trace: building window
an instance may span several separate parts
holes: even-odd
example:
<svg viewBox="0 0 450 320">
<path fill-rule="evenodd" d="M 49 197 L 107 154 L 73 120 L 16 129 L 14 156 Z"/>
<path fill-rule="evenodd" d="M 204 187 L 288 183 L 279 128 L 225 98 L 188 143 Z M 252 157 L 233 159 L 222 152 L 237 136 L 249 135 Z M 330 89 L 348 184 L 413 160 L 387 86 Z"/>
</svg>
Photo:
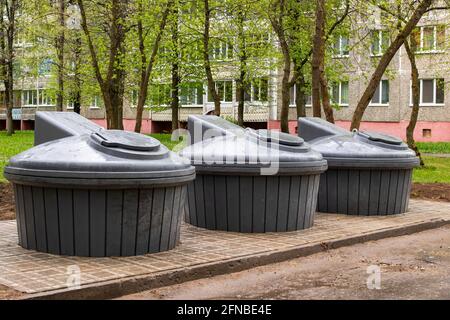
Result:
<svg viewBox="0 0 450 320">
<path fill-rule="evenodd" d="M 441 25 L 436 26 L 425 26 L 417 27 L 413 32 L 412 37 L 414 37 L 415 43 L 414 51 L 420 53 L 435 52 L 439 52 L 444 49 L 445 41 L 445 26 Z"/>
<path fill-rule="evenodd" d="M 49 106 L 53 106 L 55 105 L 53 96 L 50 94 L 48 90 L 23 90 L 22 93 L 22 99 L 24 107 Z"/>
<path fill-rule="evenodd" d="M 39 90 L 39 105 L 44 106 L 51 106 L 55 105 L 53 96 L 50 94 L 48 90 Z"/>
<path fill-rule="evenodd" d="M 381 80 L 375 92 L 370 104 L 376 106 L 382 105 L 386 106 L 389 105 L 389 80 Z"/>
<path fill-rule="evenodd" d="M 296 84 L 294 84 L 290 89 L 290 104 L 291 106 L 295 106 L 296 104 Z M 311 107 L 312 105 L 312 95 L 310 94 L 306 94 L 305 92 L 305 106 L 307 107 Z"/>
<path fill-rule="evenodd" d="M 341 35 L 336 38 L 333 46 L 334 52 L 334 56 L 337 57 L 348 57 L 349 55 L 349 40 L 347 36 Z"/>
<path fill-rule="evenodd" d="M 43 59 L 39 65 L 38 70 L 38 74 L 41 75 L 46 75 L 50 74 L 52 65 L 53 64 L 53 60 L 49 58 L 45 58 L 47 59 Z"/>
<path fill-rule="evenodd" d="M 223 60 L 232 59 L 233 57 L 233 48 L 232 44 L 228 42 L 215 39 L 211 41 L 210 59 L 215 60 Z"/>
<path fill-rule="evenodd" d="M 68 110 L 73 110 L 75 105 L 75 102 L 73 101 L 67 101 L 66 108 Z"/>
<path fill-rule="evenodd" d="M 371 35 L 372 40 L 371 47 L 371 55 L 374 56 L 380 56 L 383 54 L 390 44 L 390 41 L 389 32 L 385 30 L 372 30 Z"/>
<path fill-rule="evenodd" d="M 104 103 L 102 98 L 98 95 L 95 95 L 92 99 L 90 108 L 93 109 L 98 109 L 104 107 Z"/>
<path fill-rule="evenodd" d="M 219 96 L 220 101 L 223 102 L 232 102 L 232 88 L 233 82 L 230 80 L 227 80 L 223 81 L 215 81 L 215 89 Z M 209 90 L 208 93 L 208 102 L 212 102 L 214 101 L 213 97 L 209 94 Z"/>
<path fill-rule="evenodd" d="M 23 90 L 22 93 L 23 106 L 37 106 L 38 104 L 37 98 L 38 94 L 37 95 L 37 90 Z"/>
<path fill-rule="evenodd" d="M 133 89 L 130 94 L 130 97 L 131 107 L 135 107 L 137 106 L 138 98 L 138 90 L 134 89 Z"/>
<path fill-rule="evenodd" d="M 258 79 L 252 83 L 252 90 L 251 101 L 255 101 L 266 102 L 268 101 L 268 79 L 266 78 L 262 78 Z"/>
<path fill-rule="evenodd" d="M 420 106 L 444 106 L 444 96 L 445 92 L 444 87 L 444 79 L 420 79 Z M 412 101 L 412 87 L 410 90 L 410 105 L 412 106 L 413 102 Z"/>
<path fill-rule="evenodd" d="M 347 81 L 343 81 L 339 82 L 336 82 L 332 84 L 331 89 L 331 100 L 333 104 L 336 104 L 340 106 L 348 106 L 349 101 L 348 97 L 349 87 L 349 82 Z"/>
<path fill-rule="evenodd" d="M 422 137 L 426 138 L 430 138 L 432 137 L 432 133 L 431 129 L 422 129 Z"/>
<path fill-rule="evenodd" d="M 185 83 L 180 85 L 180 104 L 183 105 L 191 105 L 198 106 L 203 105 L 203 84 L 201 83 Z"/>
</svg>

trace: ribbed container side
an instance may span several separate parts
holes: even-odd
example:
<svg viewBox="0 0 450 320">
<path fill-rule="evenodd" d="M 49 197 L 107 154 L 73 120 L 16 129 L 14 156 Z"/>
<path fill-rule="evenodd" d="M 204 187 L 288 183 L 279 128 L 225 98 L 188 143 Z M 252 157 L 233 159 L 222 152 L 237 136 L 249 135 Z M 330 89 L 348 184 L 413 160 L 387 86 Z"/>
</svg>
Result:
<svg viewBox="0 0 450 320">
<path fill-rule="evenodd" d="M 404 213 L 408 210 L 408 205 L 410 196 L 412 177 L 412 169 L 379 170 L 377 169 L 357 170 L 337 169 L 330 169 L 321 175 L 318 196 L 318 212 L 339 213 L 353 215 L 388 215 Z"/>
<path fill-rule="evenodd" d="M 146 189 L 105 190 L 93 189 L 69 189 L 28 186 L 14 184 L 14 190 L 16 198 L 16 211 L 19 240 L 19 245 L 25 248 L 59 255 L 100 257 L 113 256 L 131 256 L 170 250 L 175 247 L 179 239 L 180 227 L 187 189 L 186 185 L 162 188 Z"/>
<path fill-rule="evenodd" d="M 314 220 L 319 180 L 320 175 L 288 176 L 241 176 L 207 175 L 197 174 L 196 179 L 187 186 L 188 193 L 185 214 L 185 221 L 195 226 L 215 230 L 255 233 L 293 231 L 312 227 Z"/>
</svg>

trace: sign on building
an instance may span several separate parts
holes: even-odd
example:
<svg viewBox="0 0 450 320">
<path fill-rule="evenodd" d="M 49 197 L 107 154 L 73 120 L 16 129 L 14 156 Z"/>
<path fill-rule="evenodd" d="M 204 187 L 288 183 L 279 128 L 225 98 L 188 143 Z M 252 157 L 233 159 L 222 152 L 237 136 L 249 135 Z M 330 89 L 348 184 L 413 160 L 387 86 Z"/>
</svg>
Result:
<svg viewBox="0 0 450 320">
<path fill-rule="evenodd" d="M 23 110 L 19 108 L 16 108 L 12 109 L 12 119 L 15 120 L 21 120 L 22 111 Z"/>
</svg>

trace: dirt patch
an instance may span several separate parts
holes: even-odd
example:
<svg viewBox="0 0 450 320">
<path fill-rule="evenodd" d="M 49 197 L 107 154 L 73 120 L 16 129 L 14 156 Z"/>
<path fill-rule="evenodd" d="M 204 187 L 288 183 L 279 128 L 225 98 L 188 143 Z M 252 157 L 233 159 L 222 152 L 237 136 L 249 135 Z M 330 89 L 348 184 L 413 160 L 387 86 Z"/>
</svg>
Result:
<svg viewBox="0 0 450 320">
<path fill-rule="evenodd" d="M 0 183 L 0 220 L 8 220 L 15 219 L 15 208 L 14 193 L 12 187 L 12 185 L 8 183 Z"/>
<path fill-rule="evenodd" d="M 450 184 L 438 183 L 432 183 L 428 184 L 422 183 L 414 183 L 412 187 L 411 196 L 412 198 L 416 198 L 437 201 L 443 201 L 450 202 Z"/>
<path fill-rule="evenodd" d="M 14 299 L 19 297 L 23 295 L 21 292 L 14 290 L 2 285 L 0 285 L 0 300 L 10 299 Z"/>
</svg>

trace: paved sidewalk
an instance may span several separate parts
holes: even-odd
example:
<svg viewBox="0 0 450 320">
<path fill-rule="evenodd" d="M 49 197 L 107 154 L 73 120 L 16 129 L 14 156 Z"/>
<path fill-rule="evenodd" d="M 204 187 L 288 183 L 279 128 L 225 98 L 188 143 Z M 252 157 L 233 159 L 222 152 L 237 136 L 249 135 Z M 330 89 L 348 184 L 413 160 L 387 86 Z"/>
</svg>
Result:
<svg viewBox="0 0 450 320">
<path fill-rule="evenodd" d="M 181 244 L 174 250 L 167 252 L 135 257 L 97 258 L 62 257 L 23 249 L 17 245 L 16 226 L 14 221 L 0 222 L 0 284 L 21 292 L 27 297 L 90 298 L 106 298 L 151 288 L 209 276 L 242 270 L 255 266 L 307 255 L 327 249 L 372 240 L 416 232 L 450 223 L 450 203 L 411 200 L 409 213 L 403 215 L 375 217 L 365 217 L 325 214 L 318 214 L 313 228 L 308 230 L 285 233 L 253 234 L 243 234 L 211 231 L 186 225 L 182 226 Z M 81 288 L 71 289 L 66 286 L 71 272 L 77 268 L 81 271 Z"/>
</svg>

